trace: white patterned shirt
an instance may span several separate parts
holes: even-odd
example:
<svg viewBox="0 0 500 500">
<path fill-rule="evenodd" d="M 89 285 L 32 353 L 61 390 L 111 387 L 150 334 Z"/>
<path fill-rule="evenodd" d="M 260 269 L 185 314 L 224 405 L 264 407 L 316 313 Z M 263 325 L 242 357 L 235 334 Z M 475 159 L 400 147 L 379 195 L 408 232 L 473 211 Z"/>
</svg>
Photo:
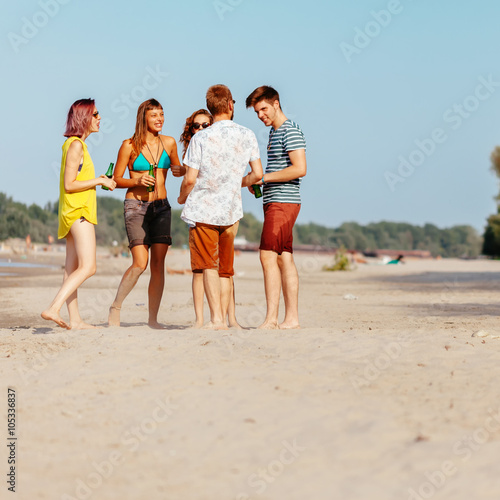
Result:
<svg viewBox="0 0 500 500">
<path fill-rule="evenodd" d="M 233 224 L 243 217 L 241 194 L 241 186 L 242 178 L 250 161 L 258 160 L 260 156 L 256 135 L 249 129 L 237 124 L 230 120 L 221 120 L 216 122 L 211 126 L 195 134 L 190 141 L 184 160 L 184 164 L 199 171 L 195 184 L 187 199 L 180 218 L 193 227 L 196 222 L 214 225 L 228 226 Z"/>
</svg>

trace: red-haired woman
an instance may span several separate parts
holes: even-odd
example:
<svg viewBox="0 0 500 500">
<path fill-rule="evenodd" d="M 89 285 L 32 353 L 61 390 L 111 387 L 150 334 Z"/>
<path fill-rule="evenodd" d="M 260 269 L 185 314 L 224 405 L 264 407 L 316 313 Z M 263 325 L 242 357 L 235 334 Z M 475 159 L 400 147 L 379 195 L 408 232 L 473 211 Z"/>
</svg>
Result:
<svg viewBox="0 0 500 500">
<path fill-rule="evenodd" d="M 110 326 L 120 326 L 120 311 L 123 302 L 147 267 L 149 259 L 149 250 L 151 255 L 148 295 L 149 314 L 148 325 L 153 328 L 163 328 L 157 318 L 164 287 L 165 258 L 171 241 L 171 210 L 165 187 L 168 169 L 177 177 L 184 175 L 185 169 L 179 162 L 176 141 L 172 137 L 160 135 L 164 122 L 164 113 L 161 104 L 155 99 L 149 99 L 141 104 L 138 109 L 134 136 L 123 142 L 120 148 L 113 176 L 119 188 L 127 188 L 124 204 L 124 212 L 126 229 L 133 260 L 132 264 L 126 271 L 122 279 L 113 303 L 110 308 L 108 322 Z M 154 176 L 149 175 L 150 165 L 154 170 Z M 129 178 L 124 177 L 127 168 L 129 172 Z"/>
<path fill-rule="evenodd" d="M 84 141 L 92 133 L 99 131 L 100 117 L 93 99 L 81 99 L 72 104 L 68 113 L 64 136 L 68 138 L 63 145 L 60 180 L 59 217 L 58 239 L 66 238 L 66 255 L 64 279 L 61 288 L 47 310 L 40 315 L 45 319 L 54 321 L 63 328 L 72 329 L 95 328 L 82 320 L 78 309 L 77 296 L 77 288 L 96 271 L 96 245 L 94 224 L 97 224 L 96 209 L 96 186 L 103 185 L 112 191 L 116 186 L 115 181 L 103 175 L 96 178 L 93 164 Z M 60 309 L 66 301 L 69 315 L 69 324 L 60 317 Z"/>
<path fill-rule="evenodd" d="M 209 111 L 203 109 L 199 109 L 186 119 L 184 130 L 179 139 L 183 145 L 183 160 L 189 144 L 194 134 L 208 127 L 213 124 L 213 118 Z M 195 328 L 201 328 L 204 323 L 204 289 L 203 274 L 202 270 L 193 270 L 192 288 L 194 309 L 196 318 L 195 323 Z M 231 276 L 231 297 L 228 308 L 228 327 L 241 328 L 235 316 L 235 303 L 233 278 Z M 238 225 L 235 225 L 236 232 Z"/>
</svg>

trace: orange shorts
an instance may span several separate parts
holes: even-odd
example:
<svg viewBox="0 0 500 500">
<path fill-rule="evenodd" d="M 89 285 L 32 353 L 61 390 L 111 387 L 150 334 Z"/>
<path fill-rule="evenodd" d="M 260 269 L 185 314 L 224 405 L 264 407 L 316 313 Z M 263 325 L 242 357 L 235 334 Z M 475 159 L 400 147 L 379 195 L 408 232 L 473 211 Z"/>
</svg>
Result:
<svg viewBox="0 0 500 500">
<path fill-rule="evenodd" d="M 274 251 L 280 255 L 284 252 L 293 253 L 293 228 L 299 213 L 301 205 L 293 203 L 285 203 L 272 202 L 264 204 L 264 221 L 259 249 Z"/>
<path fill-rule="evenodd" d="M 238 230 L 239 220 L 235 224 L 228 226 L 219 226 L 200 223 L 196 223 L 195 227 L 189 229 L 189 243 L 191 259 L 191 267 L 194 273 L 201 272 L 205 269 L 213 269 L 218 270 L 220 277 L 229 277 L 234 275 L 234 239 Z"/>
</svg>

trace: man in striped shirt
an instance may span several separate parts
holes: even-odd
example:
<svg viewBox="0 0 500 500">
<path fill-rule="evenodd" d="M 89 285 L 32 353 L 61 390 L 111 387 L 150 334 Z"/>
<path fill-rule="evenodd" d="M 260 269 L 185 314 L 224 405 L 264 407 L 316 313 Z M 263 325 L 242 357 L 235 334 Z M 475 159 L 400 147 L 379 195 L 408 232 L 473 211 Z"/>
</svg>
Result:
<svg viewBox="0 0 500 500">
<path fill-rule="evenodd" d="M 259 328 L 263 329 L 280 328 L 285 329 L 300 328 L 298 313 L 298 293 L 299 283 L 298 274 L 293 257 L 293 228 L 300 209 L 301 200 L 299 191 L 301 178 L 305 176 L 307 171 L 305 138 L 299 126 L 285 116 L 281 108 L 278 92 L 269 86 L 263 86 L 254 90 L 246 100 L 246 108 L 253 107 L 259 118 L 266 126 L 271 126 L 268 147 L 268 164 L 264 175 L 257 185 L 263 185 L 264 222 L 260 245 L 260 258 L 263 269 L 267 309 L 265 321 Z M 282 323 L 278 324 L 279 301 L 282 288 L 285 305 L 285 317 Z"/>
</svg>

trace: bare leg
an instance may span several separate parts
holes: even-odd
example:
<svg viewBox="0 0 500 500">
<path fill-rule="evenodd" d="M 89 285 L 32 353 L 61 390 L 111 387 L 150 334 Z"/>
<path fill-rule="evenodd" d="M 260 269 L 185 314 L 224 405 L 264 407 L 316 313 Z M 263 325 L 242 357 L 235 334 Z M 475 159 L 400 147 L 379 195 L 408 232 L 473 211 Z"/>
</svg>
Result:
<svg viewBox="0 0 500 500">
<path fill-rule="evenodd" d="M 291 329 L 300 328 L 298 313 L 298 298 L 299 282 L 298 273 L 294 261 L 292 252 L 283 252 L 281 256 L 278 257 L 278 263 L 280 270 L 285 306 L 285 316 L 284 320 L 278 327 L 282 329 Z"/>
<path fill-rule="evenodd" d="M 66 239 L 66 256 L 63 283 L 68 279 L 68 276 L 76 270 L 78 266 L 78 259 L 73 236 L 69 233 Z M 74 328 L 74 324 L 83 322 L 79 313 L 77 297 L 77 290 L 73 291 L 66 301 L 66 303 L 70 320 L 70 328 Z"/>
<path fill-rule="evenodd" d="M 228 324 L 231 327 L 241 328 L 237 322 L 235 315 L 234 286 L 233 278 L 234 266 L 234 239 L 238 230 L 239 224 L 239 220 L 233 224 L 225 228 L 223 232 L 219 234 L 219 271 L 223 270 L 224 277 L 220 276 L 221 294 L 221 309 L 224 325 Z"/>
<path fill-rule="evenodd" d="M 279 301 L 281 289 L 281 274 L 278 262 L 278 255 L 276 252 L 268 250 L 260 250 L 260 258 L 264 276 L 264 281 L 267 309 L 266 317 L 264 323 L 259 326 L 260 329 L 274 329 L 278 328 L 278 321 Z"/>
<path fill-rule="evenodd" d="M 229 304 L 231 299 L 232 293 L 232 281 L 230 277 L 220 277 L 221 303 L 221 310 L 222 316 L 224 323 L 228 313 Z"/>
<path fill-rule="evenodd" d="M 148 289 L 149 314 L 148 325 L 152 328 L 165 328 L 157 320 L 158 313 L 164 289 L 165 277 L 165 259 L 169 245 L 157 243 L 151 246 L 150 281 Z"/>
<path fill-rule="evenodd" d="M 119 285 L 116 296 L 109 310 L 108 322 L 109 326 L 120 326 L 120 310 L 123 302 L 135 285 L 141 275 L 147 267 L 149 255 L 147 246 L 143 245 L 139 245 L 132 247 L 131 251 L 133 259 L 132 265 L 126 270 Z"/>
<path fill-rule="evenodd" d="M 206 294 L 211 316 L 211 321 L 205 327 L 219 330 L 227 328 L 223 321 L 224 319 L 222 315 L 221 300 L 221 278 L 219 278 L 218 270 L 212 269 L 204 269 L 203 274 L 205 294 Z"/>
<path fill-rule="evenodd" d="M 232 275 L 230 279 L 231 283 L 230 298 L 227 311 L 228 325 L 229 327 L 234 328 L 240 329 L 242 328 L 237 321 L 235 314 L 235 294 L 234 281 Z"/>
<path fill-rule="evenodd" d="M 93 224 L 83 219 L 74 222 L 67 237 L 67 252 L 66 261 L 71 271 L 68 272 L 59 291 L 47 310 L 41 313 L 42 318 L 56 322 L 60 327 L 71 329 L 71 323 L 78 324 L 81 320 L 78 310 L 76 298 L 76 290 L 85 280 L 95 274 L 96 268 L 96 253 L 95 232 Z M 60 316 L 60 310 L 62 306 L 68 300 L 68 308 L 70 315 L 70 324 L 67 324 Z"/>
<path fill-rule="evenodd" d="M 71 329 L 94 329 L 96 327 L 85 322 L 81 318 L 78 306 L 77 293 L 77 289 L 67 298 L 66 303 L 69 315 Z M 68 235 L 67 241 L 64 281 L 68 278 L 68 276 L 76 270 L 78 266 L 78 258 L 74 239 L 72 236 Z"/>
<path fill-rule="evenodd" d="M 204 321 L 204 292 L 203 277 L 203 273 L 193 273 L 192 283 L 193 301 L 196 319 L 195 328 L 202 328 Z"/>
</svg>

